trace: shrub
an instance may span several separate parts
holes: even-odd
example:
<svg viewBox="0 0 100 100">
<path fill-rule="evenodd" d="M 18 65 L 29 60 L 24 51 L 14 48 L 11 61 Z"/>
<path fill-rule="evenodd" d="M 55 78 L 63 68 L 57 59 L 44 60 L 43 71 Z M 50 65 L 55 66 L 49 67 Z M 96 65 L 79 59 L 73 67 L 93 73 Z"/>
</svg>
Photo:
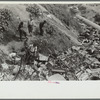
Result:
<svg viewBox="0 0 100 100">
<path fill-rule="evenodd" d="M 46 33 L 51 35 L 52 34 L 53 34 L 55 30 L 54 30 L 53 26 L 48 23 L 47 22 L 46 29 Z"/>
<path fill-rule="evenodd" d="M 12 20 L 12 16 L 11 18 L 12 14 L 11 11 L 7 9 L 0 9 L 0 19 L 2 20 L 11 21 Z"/>
<path fill-rule="evenodd" d="M 94 19 L 96 22 L 100 22 L 100 14 L 97 13 L 94 17 Z"/>
<path fill-rule="evenodd" d="M 40 10 L 38 6 L 36 5 L 29 5 L 28 7 L 27 5 L 26 11 L 28 11 L 31 15 L 35 17 L 39 17 L 40 15 Z"/>
</svg>

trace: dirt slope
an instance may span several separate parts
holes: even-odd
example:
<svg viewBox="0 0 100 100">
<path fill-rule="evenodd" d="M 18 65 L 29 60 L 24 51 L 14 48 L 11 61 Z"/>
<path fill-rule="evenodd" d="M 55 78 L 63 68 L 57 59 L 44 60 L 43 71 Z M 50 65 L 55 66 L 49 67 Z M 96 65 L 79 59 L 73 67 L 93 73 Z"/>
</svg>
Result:
<svg viewBox="0 0 100 100">
<path fill-rule="evenodd" d="M 27 11 L 26 13 L 26 6 L 25 5 L 17 4 L 2 4 L 1 6 L 0 4 L 0 9 L 4 8 L 8 9 L 12 11 L 14 15 L 14 17 L 20 17 L 21 20 L 28 20 L 29 16 L 27 15 L 29 15 Z"/>
<path fill-rule="evenodd" d="M 57 18 L 53 15 L 51 13 L 53 20 L 50 18 L 49 18 L 45 15 L 43 19 L 41 18 L 39 19 L 35 19 L 36 23 L 37 23 L 37 27 L 39 26 L 39 22 L 43 20 L 44 19 L 46 19 L 48 22 L 49 23 L 54 27 L 55 27 L 56 31 L 55 32 L 52 36 L 46 35 L 46 34 L 42 37 L 34 35 L 35 36 L 31 37 L 31 40 L 37 39 L 38 42 L 39 42 L 38 40 L 42 40 L 42 41 L 46 40 L 47 42 L 46 41 L 47 47 L 45 44 L 45 47 L 41 48 L 42 50 L 43 51 L 39 50 L 43 53 L 45 53 L 46 50 L 48 50 L 48 48 L 52 50 L 50 51 L 64 51 L 68 49 L 71 45 L 76 45 L 74 44 L 80 45 L 80 44 L 77 40 L 77 36 L 71 32 L 71 31 L 67 29 L 63 23 Z M 11 43 L 12 45 L 12 46 L 17 48 L 18 47 L 13 45 L 17 44 L 18 41 L 19 34 L 17 30 L 17 28 L 19 23 L 19 19 L 18 19 L 19 17 L 21 21 L 25 21 L 27 22 L 29 18 L 29 12 L 26 11 L 26 5 L 18 4 L 2 4 L 1 6 L 0 4 L 0 9 L 4 8 L 8 9 L 13 13 L 12 17 L 13 19 L 11 23 L 10 24 L 8 32 L 5 33 L 7 38 L 2 41 L 5 42 L 6 46 L 5 44 L 5 48 L 9 47 L 9 43 L 11 47 Z M 38 5 L 40 8 L 42 12 L 47 11 L 43 6 L 39 5 Z M 8 37 L 11 36 L 7 33 L 13 34 L 15 36 Z M 19 43 L 18 43 L 19 46 L 21 44 Z M 11 42 L 16 41 L 13 43 Z M 2 43 L 1 47 L 3 45 Z M 49 44 L 49 48 L 48 46 Z M 50 53 L 49 51 L 48 53 Z"/>
<path fill-rule="evenodd" d="M 75 34 L 64 25 L 61 21 L 61 20 L 58 19 L 56 16 L 55 16 L 51 13 L 52 17 L 54 20 L 50 20 L 50 21 L 53 25 L 57 26 L 59 28 L 59 30 L 63 31 L 66 35 L 70 37 L 71 41 L 73 41 L 75 44 L 82 45 L 77 41 L 77 34 Z M 45 10 L 45 11 L 50 11 L 51 8 L 51 11 L 52 11 L 52 8 L 53 6 L 52 5 L 44 5 L 40 7 L 43 8 L 43 10 Z M 66 12 L 64 12 L 65 14 L 68 15 L 67 9 L 65 9 Z M 45 7 L 50 10 L 47 10 L 44 7 Z M 69 16 L 67 16 L 67 19 L 70 19 L 68 18 Z M 58 12 L 55 12 L 58 13 Z M 43 6 L 45 6 L 43 7 Z M 48 8 L 48 7 L 50 7 Z M 40 6 L 40 5 L 39 5 Z M 59 15 L 60 16 L 60 15 Z M 49 19 L 48 19 L 49 20 Z M 54 21 L 55 20 L 55 21 Z"/>
</svg>

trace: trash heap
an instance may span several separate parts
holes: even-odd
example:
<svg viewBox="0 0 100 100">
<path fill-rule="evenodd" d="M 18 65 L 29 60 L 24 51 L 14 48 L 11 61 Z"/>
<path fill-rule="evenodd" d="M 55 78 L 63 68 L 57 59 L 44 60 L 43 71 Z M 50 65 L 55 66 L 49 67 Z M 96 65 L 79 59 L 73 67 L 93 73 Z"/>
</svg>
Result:
<svg viewBox="0 0 100 100">
<path fill-rule="evenodd" d="M 97 53 L 97 46 L 93 45 L 88 46 L 90 47 L 80 46 L 73 46 L 66 51 L 64 52 L 60 52 L 52 54 L 51 54 L 48 56 L 46 56 L 40 53 L 38 53 L 38 59 L 32 60 L 31 64 L 24 61 L 25 56 L 25 52 L 20 52 L 22 53 L 16 52 L 11 52 L 7 57 L 6 55 L 6 59 L 1 62 L 0 69 L 0 80 L 2 81 L 25 80 L 39 81 L 52 80 L 59 80 L 60 82 L 60 78 L 62 80 L 81 80 L 79 81 L 86 80 L 99 80 L 100 78 L 100 56 L 98 51 Z M 59 78 L 56 76 L 60 76 Z"/>
<path fill-rule="evenodd" d="M 95 77 L 99 79 L 100 77 L 100 70 L 99 72 L 100 67 L 98 66 L 100 66 L 100 62 L 93 56 L 88 53 L 88 51 L 86 51 L 84 47 L 79 47 L 73 46 L 72 48 L 68 49 L 68 51 L 63 53 L 56 58 L 58 59 L 56 59 L 52 69 L 51 70 L 52 74 L 57 73 L 61 74 L 62 75 L 63 75 L 66 80 L 92 80 L 91 78 Z"/>
<path fill-rule="evenodd" d="M 92 27 L 86 26 L 85 25 L 85 29 L 82 34 L 81 32 L 78 37 L 79 41 L 83 44 L 84 48 L 85 48 L 84 51 L 87 52 L 85 56 L 87 56 L 88 60 L 86 61 L 88 61 L 88 65 L 91 70 L 92 70 L 91 73 L 95 75 L 91 78 L 89 79 L 95 80 L 100 78 L 99 73 L 100 59 L 100 45 L 99 47 L 100 43 L 100 34 L 98 30 Z"/>
<path fill-rule="evenodd" d="M 90 27 L 86 27 L 86 29 L 81 33 L 80 33 L 78 37 L 79 41 L 83 43 L 83 44 L 88 43 L 90 43 L 94 41 L 98 43 L 100 42 L 100 36 L 98 35 L 100 35 L 97 29 Z"/>
</svg>

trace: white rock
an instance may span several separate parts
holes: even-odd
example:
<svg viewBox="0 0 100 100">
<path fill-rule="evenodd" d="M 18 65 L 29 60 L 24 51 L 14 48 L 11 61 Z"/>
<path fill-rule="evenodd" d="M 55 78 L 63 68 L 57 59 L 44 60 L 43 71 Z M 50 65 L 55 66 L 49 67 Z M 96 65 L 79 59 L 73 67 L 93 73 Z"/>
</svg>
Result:
<svg viewBox="0 0 100 100">
<path fill-rule="evenodd" d="M 79 80 L 87 80 L 89 77 L 87 73 L 83 73 L 79 78 Z"/>
<path fill-rule="evenodd" d="M 16 56 L 15 61 L 20 61 L 22 59 L 17 57 Z"/>
<path fill-rule="evenodd" d="M 66 81 L 66 80 L 62 75 L 58 74 L 55 74 L 53 75 L 49 77 L 48 76 L 48 81 Z"/>
<path fill-rule="evenodd" d="M 14 53 L 10 53 L 9 56 L 11 58 L 16 56 L 18 54 Z"/>
<path fill-rule="evenodd" d="M 47 17 L 51 19 L 52 19 L 52 15 L 48 14 Z"/>
<path fill-rule="evenodd" d="M 39 54 L 39 60 L 46 61 L 48 60 L 48 57 L 41 54 Z"/>
<path fill-rule="evenodd" d="M 89 74 L 93 72 L 89 69 L 86 69 L 86 72 L 90 73 Z"/>
<path fill-rule="evenodd" d="M 18 73 L 19 69 L 20 66 L 16 65 L 13 70 L 14 75 L 15 74 Z"/>
<path fill-rule="evenodd" d="M 3 70 L 7 70 L 9 68 L 7 64 L 8 63 L 5 63 L 1 64 L 1 65 L 3 69 Z"/>
</svg>

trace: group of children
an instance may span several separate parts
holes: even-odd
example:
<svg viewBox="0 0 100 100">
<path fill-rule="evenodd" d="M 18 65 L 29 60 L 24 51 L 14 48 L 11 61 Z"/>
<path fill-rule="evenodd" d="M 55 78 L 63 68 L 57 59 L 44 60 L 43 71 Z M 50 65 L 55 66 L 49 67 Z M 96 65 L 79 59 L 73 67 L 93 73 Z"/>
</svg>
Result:
<svg viewBox="0 0 100 100">
<path fill-rule="evenodd" d="M 34 20 L 33 17 L 29 17 L 31 18 L 28 20 L 27 26 L 28 32 L 30 35 L 31 36 L 34 30 L 35 29 L 33 28 L 38 26 L 36 25 Z M 18 28 L 18 30 L 20 35 L 20 39 L 22 42 L 22 37 L 23 35 L 26 39 L 27 37 L 27 32 L 23 30 L 24 26 L 24 22 L 22 21 L 20 21 Z M 44 30 L 43 29 L 44 25 L 46 22 L 46 20 L 45 20 L 39 23 L 39 35 L 43 36 Z"/>
</svg>

